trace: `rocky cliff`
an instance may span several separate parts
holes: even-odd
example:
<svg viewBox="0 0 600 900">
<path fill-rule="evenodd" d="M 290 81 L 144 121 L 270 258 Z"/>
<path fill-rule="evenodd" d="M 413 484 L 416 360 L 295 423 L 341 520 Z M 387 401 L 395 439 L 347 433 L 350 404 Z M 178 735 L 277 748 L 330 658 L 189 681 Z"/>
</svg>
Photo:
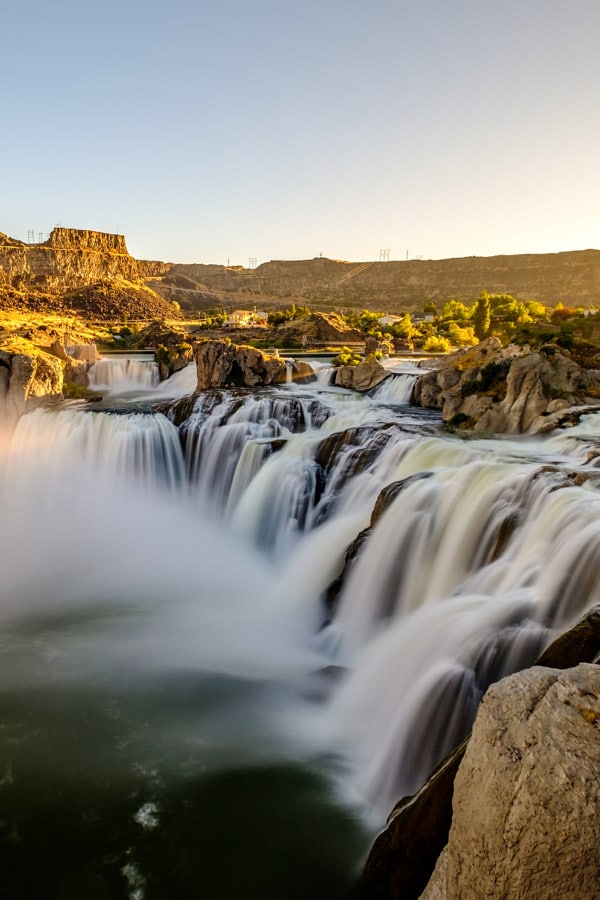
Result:
<svg viewBox="0 0 600 900">
<path fill-rule="evenodd" d="M 41 351 L 30 355 L 19 353 L 12 353 L 0 350 L 0 427 L 12 427 L 23 413 L 37 406 L 62 399 L 63 383 L 63 365 L 58 357 Z"/>
<path fill-rule="evenodd" d="M 425 900 L 445 900 L 462 897 L 463 887 L 448 889 L 448 859 L 462 853 L 468 856 L 474 845 L 499 848 L 499 856 L 485 863 L 486 870 L 504 871 L 502 878 L 515 871 L 514 840 L 509 846 L 499 824 L 514 799 L 514 818 L 536 815 L 536 804 L 547 805 L 545 793 L 557 791 L 552 803 L 562 807 L 557 824 L 570 803 L 576 809 L 582 801 L 578 792 L 562 797 L 559 773 L 572 765 L 573 734 L 581 729 L 581 746 L 597 754 L 598 734 L 584 726 L 596 724 L 600 667 L 580 665 L 600 662 L 600 606 L 596 605 L 569 629 L 558 636 L 541 654 L 534 668 L 508 678 L 491 687 L 478 713 L 476 730 L 449 755 L 414 796 L 401 799 L 390 814 L 387 825 L 374 842 L 359 885 L 358 896 L 367 900 L 417 900 L 423 894 Z M 556 727 L 542 726 L 544 738 L 539 740 L 540 718 L 528 720 L 536 705 L 530 701 L 540 677 L 550 686 L 562 677 L 557 670 L 564 670 L 561 702 L 567 702 L 573 680 L 572 673 L 591 672 L 596 686 L 582 705 L 582 694 L 576 689 L 573 694 L 586 712 L 583 721 L 565 719 L 555 693 L 540 711 L 542 719 L 556 719 Z M 476 817 L 453 802 L 454 786 L 469 747 L 467 770 L 474 765 L 478 773 L 476 785 L 467 777 L 471 801 L 477 808 Z M 464 888 L 466 896 L 544 897 L 572 895 L 567 888 L 576 878 L 575 868 L 562 870 L 564 891 L 533 893 L 510 890 L 477 894 L 479 881 Z M 550 876 L 554 846 L 544 840 L 539 842 L 526 866 L 531 864 L 538 877 Z M 518 774 L 517 783 L 526 783 L 534 769 L 538 776 L 531 779 L 533 789 L 524 805 L 514 794 L 513 775 Z M 477 833 L 466 838 L 467 845 L 459 848 L 450 844 L 449 837 L 452 824 L 456 830 L 474 828 Z M 487 727 L 491 718 L 502 725 L 492 738 Z M 523 849 L 531 850 L 531 842 L 523 829 Z M 566 852 L 577 854 L 572 838 Z M 555 829 L 550 840 L 561 840 Z M 585 841 L 595 841 L 594 835 L 585 835 Z M 596 867 L 600 863 L 597 855 L 592 858 Z M 511 762 L 505 767 L 505 753 Z"/>
<path fill-rule="evenodd" d="M 130 281 L 138 281 L 145 277 L 165 274 L 171 266 L 166 263 L 135 260 L 128 252 L 124 237 L 120 235 L 84 230 L 57 227 L 52 232 L 48 240 L 37 244 L 26 244 L 0 233 L 0 276 L 4 286 L 20 291 L 30 291 L 55 293 L 118 278 Z"/>
<path fill-rule="evenodd" d="M 177 299 L 194 296 L 194 288 L 205 295 L 204 305 L 216 305 L 206 293 L 235 295 L 239 300 L 246 295 L 248 301 L 274 298 L 312 303 L 323 307 L 354 305 L 393 311 L 422 308 L 423 303 L 434 301 L 441 303 L 452 297 L 469 301 L 475 300 L 483 289 L 491 293 L 509 293 L 520 299 L 535 299 L 551 306 L 559 302 L 569 306 L 588 306 L 600 303 L 600 250 L 585 250 L 552 254 L 529 254 L 506 256 L 474 257 L 440 260 L 419 260 L 355 263 L 322 258 L 298 261 L 272 261 L 252 269 L 211 265 L 174 265 L 170 271 L 167 293 L 171 296 L 177 275 L 185 279 L 183 293 Z"/>
</svg>

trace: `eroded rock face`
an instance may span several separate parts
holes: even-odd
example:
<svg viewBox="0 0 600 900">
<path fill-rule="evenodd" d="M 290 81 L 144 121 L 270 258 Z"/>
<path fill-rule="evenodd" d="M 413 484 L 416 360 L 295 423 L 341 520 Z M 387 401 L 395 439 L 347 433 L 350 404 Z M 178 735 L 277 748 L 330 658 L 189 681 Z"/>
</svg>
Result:
<svg viewBox="0 0 600 900">
<path fill-rule="evenodd" d="M 20 416 L 28 410 L 47 402 L 62 400 L 63 376 L 63 366 L 59 358 L 42 352 L 30 355 L 0 351 L 0 422 L 12 427 Z"/>
<path fill-rule="evenodd" d="M 459 351 L 444 359 L 439 367 L 417 379 L 412 402 L 424 407 L 441 409 L 444 421 L 462 428 L 501 433 L 544 433 L 571 419 L 575 409 L 579 413 L 597 408 L 600 402 L 600 371 L 583 368 L 571 359 L 566 351 L 551 345 L 540 348 L 540 352 L 533 352 L 530 348 L 513 345 L 503 348 L 497 338 L 490 338 L 475 347 Z"/>
<path fill-rule="evenodd" d="M 575 668 L 564 670 L 536 667 L 502 680 L 490 688 L 481 703 L 473 732 L 455 780 L 452 823 L 446 852 L 440 858 L 433 876 L 423 895 L 424 900 L 478 900 L 482 897 L 528 897 L 535 898 L 568 897 L 572 900 L 589 900 L 600 897 L 600 666 L 583 662 Z"/>
<path fill-rule="evenodd" d="M 14 287 L 48 291 L 63 290 L 118 278 L 136 281 L 149 275 L 163 275 L 170 269 L 169 264 L 135 260 L 128 252 L 124 237 L 120 235 L 93 231 L 56 227 L 46 241 L 29 245 L 0 234 L 0 269 L 6 282 Z"/>
</svg>

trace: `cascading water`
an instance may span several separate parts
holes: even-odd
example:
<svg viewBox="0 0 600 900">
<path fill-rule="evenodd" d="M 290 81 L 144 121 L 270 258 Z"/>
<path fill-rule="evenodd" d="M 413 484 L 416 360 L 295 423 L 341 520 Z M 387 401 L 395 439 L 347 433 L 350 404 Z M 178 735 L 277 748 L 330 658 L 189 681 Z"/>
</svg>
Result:
<svg viewBox="0 0 600 900">
<path fill-rule="evenodd" d="M 566 435 L 534 440 L 463 440 L 441 433 L 436 416 L 404 406 L 414 371 L 387 380 L 370 398 L 331 388 L 328 381 L 261 392 L 210 392 L 172 404 L 166 416 L 132 409 L 116 393 L 114 412 L 76 405 L 28 414 L 1 443 L 0 498 L 5 526 L 0 544 L 2 659 L 0 779 L 4 809 L 0 826 L 7 896 L 188 897 L 276 896 L 329 898 L 344 895 L 369 838 L 350 802 L 366 804 L 378 826 L 394 801 L 419 787 L 440 758 L 464 737 L 488 683 L 532 662 L 554 634 L 600 598 L 594 574 L 600 561 L 598 424 L 592 416 Z M 147 396 L 176 397 L 195 382 L 192 368 L 147 391 Z"/>
<path fill-rule="evenodd" d="M 159 384 L 159 371 L 158 364 L 152 360 L 114 357 L 115 358 L 102 358 L 92 365 L 88 372 L 88 385 L 93 390 L 102 390 L 112 392 L 135 391 L 151 389 Z"/>
</svg>

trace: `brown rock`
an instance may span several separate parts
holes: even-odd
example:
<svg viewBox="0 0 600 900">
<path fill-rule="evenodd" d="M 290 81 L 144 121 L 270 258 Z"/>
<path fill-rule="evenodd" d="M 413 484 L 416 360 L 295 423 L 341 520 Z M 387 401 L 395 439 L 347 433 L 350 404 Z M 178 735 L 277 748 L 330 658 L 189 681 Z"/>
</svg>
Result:
<svg viewBox="0 0 600 900">
<path fill-rule="evenodd" d="M 210 340 L 198 344 L 195 351 L 195 357 L 198 375 L 197 390 L 204 390 L 208 388 L 219 388 L 229 384 L 251 387 L 270 384 L 280 380 L 286 381 L 286 362 L 278 357 L 269 356 L 262 351 L 252 347 L 241 346 L 217 340 Z"/>
<path fill-rule="evenodd" d="M 369 356 L 366 360 L 355 366 L 341 366 L 337 368 L 335 378 L 335 385 L 364 393 L 378 386 L 389 374 L 377 361 L 374 357 Z"/>
<path fill-rule="evenodd" d="M 0 351 L 0 420 L 12 427 L 23 413 L 37 406 L 62 399 L 63 371 L 61 362 L 57 357 L 41 352 L 34 355 L 16 354 Z"/>
<path fill-rule="evenodd" d="M 548 431 L 569 419 L 569 410 L 589 407 L 596 402 L 594 396 L 600 387 L 600 381 L 594 370 L 586 370 L 573 361 L 567 353 L 552 345 L 542 347 L 539 352 L 531 352 L 530 348 L 513 345 L 503 348 L 494 337 L 474 347 L 459 351 L 445 358 L 438 367 L 417 379 L 413 395 L 414 403 L 425 407 L 441 409 L 444 421 L 466 428 L 499 433 L 538 433 Z"/>
<path fill-rule="evenodd" d="M 489 689 L 481 704 L 471 738 L 455 780 L 452 822 L 445 861 L 442 857 L 422 898 L 452 900 L 479 900 L 483 897 L 569 898 L 573 900 L 597 900 L 600 896 L 600 799 L 598 788 L 600 773 L 600 666 L 583 663 L 572 669 L 561 670 L 536 667 L 498 682 Z"/>
</svg>

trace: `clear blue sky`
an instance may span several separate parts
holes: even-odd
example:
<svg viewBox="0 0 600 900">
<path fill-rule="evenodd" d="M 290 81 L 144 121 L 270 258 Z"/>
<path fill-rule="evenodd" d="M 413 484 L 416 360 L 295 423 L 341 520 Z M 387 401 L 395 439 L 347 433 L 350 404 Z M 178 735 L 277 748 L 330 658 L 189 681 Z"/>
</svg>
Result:
<svg viewBox="0 0 600 900">
<path fill-rule="evenodd" d="M 46 233 L 56 224 L 124 233 L 134 256 L 175 261 L 248 264 L 248 259 L 307 258 L 320 255 L 349 260 L 378 259 L 380 249 L 389 249 L 392 260 L 421 254 L 426 258 L 581 249 L 600 246 L 600 52 L 600 2 L 596 0 L 330 0 L 172 0 L 168 3 L 142 0 L 31 0 L 6 5 L 2 13 L 0 165 L 0 231 L 25 240 L 29 229 Z"/>
</svg>

